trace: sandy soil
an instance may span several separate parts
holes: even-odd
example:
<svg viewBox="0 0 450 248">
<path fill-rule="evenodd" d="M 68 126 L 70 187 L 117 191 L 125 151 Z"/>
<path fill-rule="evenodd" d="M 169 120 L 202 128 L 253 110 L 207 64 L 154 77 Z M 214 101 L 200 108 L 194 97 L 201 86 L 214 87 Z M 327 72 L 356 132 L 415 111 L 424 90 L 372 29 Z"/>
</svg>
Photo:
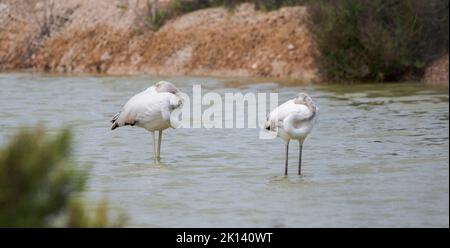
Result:
<svg viewBox="0 0 450 248">
<path fill-rule="evenodd" d="M 172 75 L 255 76 L 296 78 L 301 81 L 319 81 L 320 77 L 316 58 L 317 53 L 306 26 L 307 18 L 306 8 L 302 7 L 285 8 L 281 10 L 267 13 L 254 11 L 253 5 L 247 4 L 242 5 L 233 12 L 220 8 L 205 9 L 190 13 L 170 21 L 156 32 L 142 26 L 136 13 L 143 13 L 145 6 L 130 8 L 121 7 L 121 1 L 105 0 L 90 1 L 82 0 L 57 1 L 53 11 L 59 22 L 52 24 L 50 37 L 38 38 L 39 26 L 30 14 L 18 14 L 25 9 L 13 1 L 0 1 L 0 22 L 4 28 L 0 30 L 0 69 L 11 69 L 32 68 L 39 71 L 127 74 L 146 73 Z M 20 20 L 13 19 L 7 16 L 22 16 Z"/>
</svg>

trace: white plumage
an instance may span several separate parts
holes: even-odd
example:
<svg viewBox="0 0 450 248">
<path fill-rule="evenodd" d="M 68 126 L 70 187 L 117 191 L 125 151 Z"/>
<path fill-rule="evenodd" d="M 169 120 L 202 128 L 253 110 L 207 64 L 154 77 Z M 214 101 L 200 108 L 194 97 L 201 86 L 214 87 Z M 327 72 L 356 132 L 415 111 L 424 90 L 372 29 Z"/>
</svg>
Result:
<svg viewBox="0 0 450 248">
<path fill-rule="evenodd" d="M 299 93 L 296 97 L 282 104 L 273 110 L 268 116 L 265 128 L 270 131 L 276 132 L 278 137 L 282 138 L 286 142 L 285 165 L 285 173 L 287 176 L 288 168 L 288 155 L 289 143 L 291 139 L 298 140 L 299 142 L 299 174 L 301 174 L 301 166 L 302 150 L 304 141 L 312 129 L 317 119 L 319 108 L 315 105 L 310 97 L 305 93 Z"/>
<path fill-rule="evenodd" d="M 162 136 L 162 131 L 170 127 L 173 127 L 170 118 L 171 113 L 176 109 L 181 107 L 183 102 L 178 89 L 172 84 L 168 82 L 162 81 L 132 97 L 112 119 L 112 125 L 111 129 L 113 130 L 119 127 L 128 125 L 140 127 L 152 132 L 153 137 L 154 155 L 155 161 L 160 161 L 160 152 Z M 155 131 L 159 131 L 158 145 L 157 150 L 155 144 Z"/>
</svg>

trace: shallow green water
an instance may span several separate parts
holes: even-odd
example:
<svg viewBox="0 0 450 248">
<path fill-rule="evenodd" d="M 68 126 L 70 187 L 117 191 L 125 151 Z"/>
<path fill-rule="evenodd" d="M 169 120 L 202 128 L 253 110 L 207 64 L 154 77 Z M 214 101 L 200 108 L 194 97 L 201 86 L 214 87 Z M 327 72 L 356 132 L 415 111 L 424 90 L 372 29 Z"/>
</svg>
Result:
<svg viewBox="0 0 450 248">
<path fill-rule="evenodd" d="M 165 132 L 162 150 L 162 164 L 154 165 L 152 158 L 151 135 L 140 128 L 123 128 L 111 132 L 109 120 L 131 96 L 162 78 L 148 77 L 65 77 L 29 74 L 0 74 L 0 117 L 2 125 L 0 132 L 0 144 L 4 144 L 19 127 L 43 123 L 50 129 L 68 125 L 73 126 L 76 144 L 75 157 L 80 163 L 92 165 L 86 196 L 92 202 L 107 197 L 112 208 L 125 211 L 130 217 L 129 226 L 160 227 L 348 227 L 449 227 L 449 90 L 411 84 L 289 86 L 270 81 L 230 89 L 226 80 L 206 78 L 163 78 L 175 83 L 181 90 L 191 94 L 193 83 L 202 83 L 204 89 L 220 93 L 236 90 L 244 92 L 279 92 L 280 103 L 292 97 L 299 91 L 307 91 L 321 108 L 320 120 L 305 144 L 303 155 L 303 177 L 296 176 L 297 144 L 291 145 L 290 176 L 284 177 L 283 144 L 282 140 L 259 140 L 258 129 L 178 129 Z"/>
</svg>

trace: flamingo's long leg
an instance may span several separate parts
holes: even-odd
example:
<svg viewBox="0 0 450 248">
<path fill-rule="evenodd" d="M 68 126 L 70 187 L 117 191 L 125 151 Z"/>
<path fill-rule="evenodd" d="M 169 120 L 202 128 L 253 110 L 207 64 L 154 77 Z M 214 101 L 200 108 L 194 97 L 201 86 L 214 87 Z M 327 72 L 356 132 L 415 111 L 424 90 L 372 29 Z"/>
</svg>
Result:
<svg viewBox="0 0 450 248">
<path fill-rule="evenodd" d="M 289 145 L 289 141 L 290 143 L 289 139 L 286 143 L 285 152 L 285 175 L 288 175 L 288 161 Z"/>
<path fill-rule="evenodd" d="M 160 154 L 161 148 L 162 136 L 163 132 L 161 129 L 159 132 L 158 142 L 157 153 L 157 160 L 159 163 L 160 159 Z"/>
<path fill-rule="evenodd" d="M 154 162 L 157 163 L 157 155 L 156 146 L 155 135 L 155 131 L 152 131 L 152 138 L 153 144 L 153 148 Z"/>
<path fill-rule="evenodd" d="M 301 175 L 301 171 L 302 159 L 302 153 L 303 143 L 300 139 L 299 141 L 299 160 L 298 164 L 299 162 L 299 167 L 298 174 Z"/>
</svg>

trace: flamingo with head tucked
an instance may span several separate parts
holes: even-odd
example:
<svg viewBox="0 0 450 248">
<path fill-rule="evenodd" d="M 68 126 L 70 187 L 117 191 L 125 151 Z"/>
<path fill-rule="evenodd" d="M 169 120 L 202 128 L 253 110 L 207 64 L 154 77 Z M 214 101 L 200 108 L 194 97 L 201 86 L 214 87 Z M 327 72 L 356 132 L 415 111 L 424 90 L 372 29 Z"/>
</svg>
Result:
<svg viewBox="0 0 450 248">
<path fill-rule="evenodd" d="M 301 175 L 302 156 L 303 142 L 311 131 L 317 119 L 319 109 L 313 102 L 311 98 L 305 93 L 299 93 L 295 98 L 287 101 L 276 108 L 269 114 L 265 125 L 265 129 L 271 131 L 276 132 L 278 137 L 282 138 L 285 142 L 285 175 L 288 175 L 288 162 L 289 144 L 291 139 L 298 140 L 299 142 L 299 165 L 298 174 Z"/>
<path fill-rule="evenodd" d="M 112 119 L 112 130 L 124 126 L 138 126 L 152 132 L 153 150 L 154 158 L 155 162 L 160 162 L 160 156 L 162 136 L 162 131 L 170 127 L 175 128 L 170 117 L 173 111 L 181 107 L 183 102 L 181 96 L 181 92 L 172 84 L 165 81 L 161 81 L 145 90 L 132 97 Z M 159 131 L 158 143 L 157 148 L 155 142 L 155 131 Z"/>
</svg>

